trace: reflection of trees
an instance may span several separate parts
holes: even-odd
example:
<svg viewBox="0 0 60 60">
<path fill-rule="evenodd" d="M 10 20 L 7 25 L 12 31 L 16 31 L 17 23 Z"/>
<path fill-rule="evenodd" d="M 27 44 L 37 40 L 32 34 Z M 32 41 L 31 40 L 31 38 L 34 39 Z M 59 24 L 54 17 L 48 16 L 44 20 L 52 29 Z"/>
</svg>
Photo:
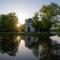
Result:
<svg viewBox="0 0 60 60">
<path fill-rule="evenodd" d="M 59 55 L 58 56 L 56 52 L 59 48 L 58 49 L 57 45 L 53 45 L 52 42 L 52 40 L 48 37 L 50 36 L 39 37 L 41 36 L 37 37 L 37 41 L 34 41 L 31 45 L 27 46 L 29 49 L 29 46 L 32 51 L 34 55 L 34 56 L 38 57 L 39 60 L 60 60 L 60 56 Z M 26 45 L 27 45 L 27 44 L 26 43 Z M 60 53 L 60 52 L 59 51 L 59 53 Z"/>
<path fill-rule="evenodd" d="M 20 41 L 18 36 L 1 36 L 0 45 L 0 50 L 1 54 L 6 53 L 11 56 L 15 56 L 18 51 L 18 48 Z"/>
</svg>

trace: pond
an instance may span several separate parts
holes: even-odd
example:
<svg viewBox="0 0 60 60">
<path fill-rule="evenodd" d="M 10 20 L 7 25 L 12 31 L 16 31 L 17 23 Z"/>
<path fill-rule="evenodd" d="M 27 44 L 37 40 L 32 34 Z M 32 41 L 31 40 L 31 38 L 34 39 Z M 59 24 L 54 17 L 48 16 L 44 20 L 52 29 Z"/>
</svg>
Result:
<svg viewBox="0 0 60 60">
<path fill-rule="evenodd" d="M 57 36 L 27 36 L 13 35 L 9 35 L 5 36 L 7 35 L 3 36 L 5 35 L 0 35 L 0 60 L 60 60 L 60 37 L 56 35 Z"/>
</svg>

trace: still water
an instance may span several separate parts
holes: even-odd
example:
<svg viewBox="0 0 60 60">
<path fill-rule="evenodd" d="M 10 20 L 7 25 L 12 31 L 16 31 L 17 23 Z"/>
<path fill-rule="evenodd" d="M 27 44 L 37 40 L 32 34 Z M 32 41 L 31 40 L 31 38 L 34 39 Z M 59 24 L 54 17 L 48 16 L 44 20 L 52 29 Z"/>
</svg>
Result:
<svg viewBox="0 0 60 60">
<path fill-rule="evenodd" d="M 56 35 L 57 36 L 42 36 L 44 37 L 38 36 L 21 36 L 11 35 L 3 36 L 4 35 L 0 36 L 0 60 L 60 60 L 60 37 Z"/>
</svg>

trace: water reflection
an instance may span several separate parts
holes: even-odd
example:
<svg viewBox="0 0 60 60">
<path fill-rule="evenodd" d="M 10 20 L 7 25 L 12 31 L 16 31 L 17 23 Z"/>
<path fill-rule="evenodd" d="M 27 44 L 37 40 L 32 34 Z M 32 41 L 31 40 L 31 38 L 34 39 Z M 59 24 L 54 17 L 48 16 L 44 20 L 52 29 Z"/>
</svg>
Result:
<svg viewBox="0 0 60 60">
<path fill-rule="evenodd" d="M 0 50 L 1 54 L 5 54 L 6 53 L 11 56 L 16 56 L 17 51 L 18 53 L 18 48 L 20 41 L 19 39 L 21 38 L 18 36 L 11 35 L 9 36 L 1 36 L 0 39 Z"/>
<path fill-rule="evenodd" d="M 58 44 L 55 40 L 54 42 L 51 38 L 50 40 L 50 36 L 40 36 L 36 37 L 32 36 L 26 36 L 25 41 L 25 43 L 26 47 L 27 47 L 32 50 L 32 51 L 34 55 L 35 56 L 39 59 L 37 60 L 60 60 L 60 44 Z"/>
<path fill-rule="evenodd" d="M 60 60 L 60 43 L 58 43 L 55 39 L 57 38 L 58 39 L 58 37 L 55 36 L 55 38 L 54 40 L 54 36 L 52 40 L 52 37 L 45 35 L 47 36 L 22 36 L 10 35 L 4 36 L 6 35 L 1 35 L 0 38 L 0 53 L 1 51 L 0 58 L 1 60 L 5 60 L 5 57 L 7 60 L 7 55 L 5 55 L 8 54 L 9 58 L 8 60 Z M 15 58 L 12 57 L 11 59 L 11 56 L 15 56 Z M 5 54 L 4 57 L 3 58 L 3 54 Z M 2 54 L 2 59 L 1 57 Z"/>
</svg>

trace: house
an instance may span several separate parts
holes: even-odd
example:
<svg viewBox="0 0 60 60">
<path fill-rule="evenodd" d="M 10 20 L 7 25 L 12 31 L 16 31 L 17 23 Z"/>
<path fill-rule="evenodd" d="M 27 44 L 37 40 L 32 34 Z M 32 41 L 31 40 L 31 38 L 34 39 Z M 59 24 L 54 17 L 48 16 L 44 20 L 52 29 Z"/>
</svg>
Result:
<svg viewBox="0 0 60 60">
<path fill-rule="evenodd" d="M 28 18 L 30 19 L 26 19 L 25 22 L 25 32 L 34 32 L 35 30 L 33 26 L 32 25 L 32 18 Z"/>
</svg>

